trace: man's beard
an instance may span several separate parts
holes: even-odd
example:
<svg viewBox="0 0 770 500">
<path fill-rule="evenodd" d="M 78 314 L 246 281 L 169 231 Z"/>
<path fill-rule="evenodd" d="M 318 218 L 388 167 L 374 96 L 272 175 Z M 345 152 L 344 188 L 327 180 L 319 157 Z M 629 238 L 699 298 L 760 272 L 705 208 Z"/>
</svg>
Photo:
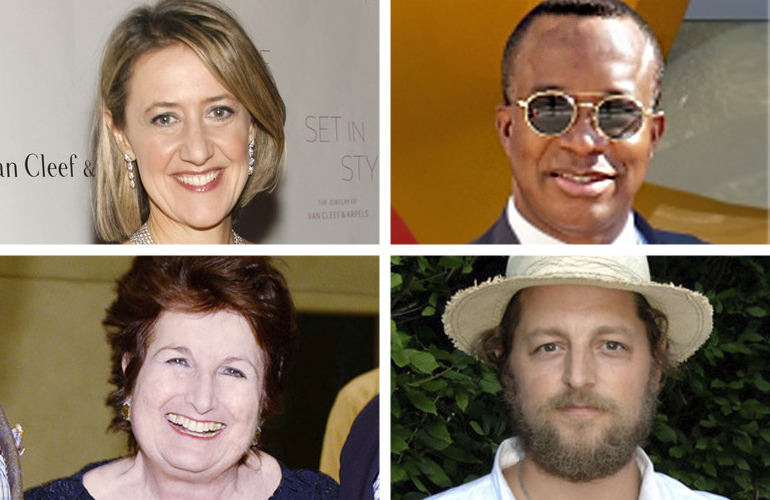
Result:
<svg viewBox="0 0 770 500">
<path fill-rule="evenodd" d="M 610 476 L 616 473 L 631 461 L 638 446 L 643 445 L 650 433 L 656 412 L 658 391 L 657 377 L 651 372 L 645 393 L 643 405 L 638 415 L 623 415 L 615 403 L 599 396 L 590 391 L 570 389 L 550 399 L 537 410 L 532 422 L 527 421 L 512 370 L 508 367 L 502 377 L 505 398 L 510 410 L 514 431 L 520 440 L 527 457 L 533 460 L 538 466 L 549 474 L 575 482 L 586 482 Z M 573 442 L 568 442 L 560 436 L 558 428 L 547 419 L 554 410 L 577 405 L 596 408 L 611 414 L 615 420 L 598 439 L 588 442 L 579 442 L 580 436 L 585 434 L 594 422 L 576 422 L 572 429 Z"/>
</svg>

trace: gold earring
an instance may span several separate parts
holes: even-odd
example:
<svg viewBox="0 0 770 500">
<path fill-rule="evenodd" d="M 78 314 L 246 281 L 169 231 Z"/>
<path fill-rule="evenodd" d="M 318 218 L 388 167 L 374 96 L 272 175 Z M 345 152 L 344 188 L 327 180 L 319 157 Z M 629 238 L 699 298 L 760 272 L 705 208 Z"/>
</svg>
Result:
<svg viewBox="0 0 770 500">
<path fill-rule="evenodd" d="M 122 404 L 121 409 L 121 415 L 123 419 L 129 422 L 131 421 L 131 405 L 129 401 L 126 401 Z"/>
<path fill-rule="evenodd" d="M 259 446 L 258 445 L 261 437 L 261 427 L 257 425 L 254 435 L 251 445 L 253 447 Z"/>
</svg>

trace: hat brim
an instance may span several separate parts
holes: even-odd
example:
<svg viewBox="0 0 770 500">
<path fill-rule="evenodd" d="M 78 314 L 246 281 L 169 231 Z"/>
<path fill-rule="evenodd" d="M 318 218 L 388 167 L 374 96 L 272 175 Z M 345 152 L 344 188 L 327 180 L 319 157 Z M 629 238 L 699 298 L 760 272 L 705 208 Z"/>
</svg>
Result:
<svg viewBox="0 0 770 500">
<path fill-rule="evenodd" d="M 498 326 L 513 295 L 523 289 L 536 286 L 559 285 L 582 285 L 637 292 L 644 296 L 652 307 L 665 314 L 668 321 L 668 331 L 669 353 L 675 362 L 683 362 L 693 354 L 709 337 L 712 327 L 712 308 L 707 298 L 701 294 L 676 285 L 653 282 L 637 283 L 622 282 L 595 276 L 579 278 L 574 275 L 566 276 L 493 278 L 486 282 L 460 291 L 452 297 L 446 308 L 443 318 L 446 333 L 457 348 L 478 357 L 479 351 L 478 344 L 483 334 Z"/>
</svg>

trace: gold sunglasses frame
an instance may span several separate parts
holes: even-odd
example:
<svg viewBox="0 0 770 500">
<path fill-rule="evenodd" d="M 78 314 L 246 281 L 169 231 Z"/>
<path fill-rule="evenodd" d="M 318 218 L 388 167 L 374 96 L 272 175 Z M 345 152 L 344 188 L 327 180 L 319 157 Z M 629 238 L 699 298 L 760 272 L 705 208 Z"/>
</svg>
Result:
<svg viewBox="0 0 770 500">
<path fill-rule="evenodd" d="M 528 98 L 515 101 L 523 110 L 528 127 L 539 136 L 551 138 L 560 136 L 566 134 L 573 126 L 577 120 L 579 113 L 579 108 L 592 108 L 590 115 L 594 127 L 602 136 L 611 141 L 616 142 L 629 140 L 639 133 L 643 129 L 644 123 L 637 130 L 627 137 L 617 138 L 612 138 L 600 127 L 598 119 L 598 110 L 605 102 L 615 100 L 623 100 L 632 101 L 641 111 L 644 118 L 653 115 L 656 111 L 652 108 L 645 108 L 639 100 L 633 97 L 626 95 L 585 92 L 579 95 L 584 96 L 603 97 L 597 102 L 585 102 L 577 101 L 575 97 L 565 92 L 557 90 L 546 90 L 532 93 Z M 560 133 L 550 134 L 543 133 L 536 129 L 530 120 L 528 109 L 529 105 L 533 100 L 543 96 L 560 96 L 565 98 L 573 107 L 572 117 L 569 123 Z"/>
</svg>

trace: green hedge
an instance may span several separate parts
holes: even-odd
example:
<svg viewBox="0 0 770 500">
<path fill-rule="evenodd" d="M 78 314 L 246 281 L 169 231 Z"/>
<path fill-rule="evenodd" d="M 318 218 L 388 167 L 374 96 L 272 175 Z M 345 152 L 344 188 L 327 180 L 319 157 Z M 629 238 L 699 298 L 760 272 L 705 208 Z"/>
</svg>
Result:
<svg viewBox="0 0 770 500">
<path fill-rule="evenodd" d="M 708 342 L 669 381 L 663 391 L 655 428 L 646 448 L 657 469 L 680 480 L 692 488 L 710 491 L 735 500 L 770 499 L 770 257 L 649 257 L 651 272 L 656 281 L 677 283 L 705 294 L 715 308 L 714 330 Z M 489 473 L 498 443 L 510 435 L 507 416 L 495 370 L 454 349 L 444 334 L 441 319 L 446 301 L 456 291 L 504 272 L 507 257 L 392 257 L 391 302 L 392 499 L 417 500 Z"/>
</svg>

